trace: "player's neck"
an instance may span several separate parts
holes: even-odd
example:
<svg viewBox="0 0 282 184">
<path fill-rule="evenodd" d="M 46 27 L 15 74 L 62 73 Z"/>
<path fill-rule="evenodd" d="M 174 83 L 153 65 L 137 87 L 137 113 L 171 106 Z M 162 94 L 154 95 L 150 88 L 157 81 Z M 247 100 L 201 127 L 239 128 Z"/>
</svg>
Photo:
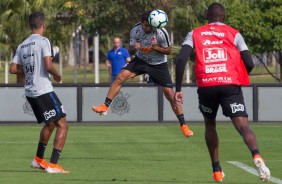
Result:
<svg viewBox="0 0 282 184">
<path fill-rule="evenodd" d="M 41 29 L 36 29 L 32 30 L 32 34 L 38 34 L 42 36 L 44 32 L 44 29 L 40 28 Z"/>
</svg>

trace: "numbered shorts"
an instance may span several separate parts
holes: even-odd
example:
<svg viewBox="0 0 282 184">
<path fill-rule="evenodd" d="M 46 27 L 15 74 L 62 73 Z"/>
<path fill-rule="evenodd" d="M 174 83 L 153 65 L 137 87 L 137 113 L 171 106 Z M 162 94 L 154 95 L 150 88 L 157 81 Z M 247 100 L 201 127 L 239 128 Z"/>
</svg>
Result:
<svg viewBox="0 0 282 184">
<path fill-rule="evenodd" d="M 56 92 L 49 92 L 51 93 L 44 94 L 40 96 L 34 98 L 30 97 L 26 97 L 32 108 L 38 123 L 40 123 L 44 122 L 47 124 L 51 122 L 57 121 L 63 117 L 67 116 L 66 115 L 62 104 L 55 93 Z"/>
<path fill-rule="evenodd" d="M 169 73 L 167 61 L 166 63 L 164 63 L 156 65 L 150 65 L 145 62 L 136 56 L 135 58 L 122 68 L 124 69 L 137 74 L 138 75 L 144 74 L 146 73 L 150 76 L 154 83 L 155 83 L 161 86 L 166 87 L 172 88 L 172 82 L 171 77 Z"/>
<path fill-rule="evenodd" d="M 224 115 L 231 118 L 236 117 L 248 117 L 248 116 L 245 105 L 242 91 L 240 86 L 234 85 L 226 85 L 224 86 L 220 86 L 204 87 L 198 88 L 199 108 L 203 115 L 209 119 L 215 119 L 218 111 L 219 105 L 221 105 L 222 109 Z"/>
</svg>

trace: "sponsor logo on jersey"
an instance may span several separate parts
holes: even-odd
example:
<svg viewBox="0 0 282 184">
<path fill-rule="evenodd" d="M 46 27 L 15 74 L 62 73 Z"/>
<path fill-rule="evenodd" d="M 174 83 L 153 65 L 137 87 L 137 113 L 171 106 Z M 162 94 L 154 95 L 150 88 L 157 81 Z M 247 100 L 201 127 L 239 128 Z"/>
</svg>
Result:
<svg viewBox="0 0 282 184">
<path fill-rule="evenodd" d="M 225 33 L 223 32 L 207 31 L 203 31 L 205 32 L 201 32 L 201 36 L 213 36 L 224 37 L 225 35 Z"/>
<path fill-rule="evenodd" d="M 25 59 L 29 57 L 34 56 L 33 52 L 32 54 L 24 54 L 23 57 Z"/>
<path fill-rule="evenodd" d="M 209 77 L 207 78 L 203 78 L 202 81 L 204 83 L 212 82 L 223 83 L 232 83 L 232 81 L 231 77 Z"/>
<path fill-rule="evenodd" d="M 216 62 L 227 61 L 227 53 L 226 48 L 207 48 L 209 49 L 204 49 L 203 52 L 204 61 L 205 63 Z"/>
<path fill-rule="evenodd" d="M 207 73 L 216 73 L 227 72 L 226 65 L 227 64 L 212 64 L 214 65 L 209 65 L 205 67 L 206 74 Z"/>
<path fill-rule="evenodd" d="M 233 114 L 239 111 L 240 111 L 244 112 L 245 108 L 243 104 L 242 104 L 232 103 L 234 104 L 230 104 L 232 111 Z"/>
<path fill-rule="evenodd" d="M 21 48 L 25 48 L 31 46 L 31 45 L 35 45 L 35 42 L 32 42 L 21 46 Z"/>
<path fill-rule="evenodd" d="M 50 110 L 48 113 L 47 111 L 43 113 L 44 116 L 46 121 L 47 121 L 52 117 L 56 116 L 56 112 L 53 108 L 53 110 Z"/>
<path fill-rule="evenodd" d="M 25 67 L 25 71 L 26 75 L 28 73 L 33 73 L 34 71 L 34 65 L 26 65 Z"/>
<path fill-rule="evenodd" d="M 205 40 L 201 42 L 203 43 L 202 44 L 205 46 L 214 45 L 218 45 L 223 44 L 223 40 L 219 40 L 213 41 L 209 40 Z"/>
</svg>

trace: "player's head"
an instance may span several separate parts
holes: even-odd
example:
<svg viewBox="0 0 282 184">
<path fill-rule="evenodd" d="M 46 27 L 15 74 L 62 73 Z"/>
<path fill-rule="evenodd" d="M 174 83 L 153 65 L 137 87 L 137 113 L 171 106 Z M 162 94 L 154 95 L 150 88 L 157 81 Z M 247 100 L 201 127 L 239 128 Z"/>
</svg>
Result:
<svg viewBox="0 0 282 184">
<path fill-rule="evenodd" d="M 213 3 L 208 7 L 207 18 L 209 23 L 216 22 L 224 22 L 225 16 L 225 9 L 223 5 L 219 3 Z"/>
<path fill-rule="evenodd" d="M 35 30 L 39 29 L 43 26 L 44 29 L 45 27 L 45 17 L 44 13 L 40 12 L 34 12 L 30 14 L 29 17 L 29 25 L 31 29 L 31 30 Z"/>
<path fill-rule="evenodd" d="M 121 45 L 121 38 L 119 36 L 115 36 L 113 39 L 114 48 L 116 49 L 120 47 Z"/>
<path fill-rule="evenodd" d="M 148 21 L 148 18 L 151 12 L 151 10 L 150 10 L 143 12 L 141 16 L 141 21 L 142 27 L 145 33 L 150 33 L 152 31 L 152 27 L 150 25 Z"/>
</svg>

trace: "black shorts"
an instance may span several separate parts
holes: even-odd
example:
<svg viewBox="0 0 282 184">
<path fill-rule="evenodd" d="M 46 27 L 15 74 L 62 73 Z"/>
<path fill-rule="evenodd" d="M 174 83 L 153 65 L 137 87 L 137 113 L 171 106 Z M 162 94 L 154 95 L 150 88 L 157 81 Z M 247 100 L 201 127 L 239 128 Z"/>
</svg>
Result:
<svg viewBox="0 0 282 184">
<path fill-rule="evenodd" d="M 56 92 L 49 92 L 51 93 L 44 94 L 40 96 L 34 98 L 30 97 L 26 97 L 31 106 L 36 117 L 38 123 L 42 123 L 43 121 L 47 124 L 51 122 L 57 121 L 63 117 L 67 116 L 66 115 L 63 106 L 55 93 Z"/>
<path fill-rule="evenodd" d="M 147 73 L 153 81 L 155 83 L 161 86 L 166 87 L 172 88 L 172 82 L 171 77 L 169 73 L 168 66 L 167 62 L 157 65 L 150 65 L 145 62 L 136 56 L 132 61 L 131 61 L 124 67 L 122 68 L 124 69 L 137 74 L 138 75 L 144 74 Z"/>
<path fill-rule="evenodd" d="M 231 118 L 236 117 L 248 117 L 248 116 L 245 105 L 242 91 L 240 86 L 230 85 L 227 85 L 223 86 L 218 86 L 206 87 L 198 88 L 197 93 L 198 93 L 199 103 L 199 108 L 203 115 L 209 119 L 215 119 L 218 111 L 219 105 L 221 105 L 222 109 L 224 115 Z"/>
</svg>

